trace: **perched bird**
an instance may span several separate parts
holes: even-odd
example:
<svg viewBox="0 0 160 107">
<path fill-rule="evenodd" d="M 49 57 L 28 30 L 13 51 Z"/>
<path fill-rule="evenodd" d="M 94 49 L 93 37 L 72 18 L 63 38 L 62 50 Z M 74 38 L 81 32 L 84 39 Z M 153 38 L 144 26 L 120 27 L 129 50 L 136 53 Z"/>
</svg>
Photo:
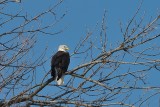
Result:
<svg viewBox="0 0 160 107">
<path fill-rule="evenodd" d="M 22 1 L 20 0 L 13 0 L 16 2 L 20 3 Z"/>
<path fill-rule="evenodd" d="M 51 75 L 57 83 L 59 85 L 63 85 L 64 83 L 64 74 L 67 70 L 70 62 L 70 56 L 68 52 L 66 51 L 69 50 L 68 46 L 64 45 L 60 45 L 58 49 L 58 52 L 52 57 L 51 64 Z"/>
</svg>

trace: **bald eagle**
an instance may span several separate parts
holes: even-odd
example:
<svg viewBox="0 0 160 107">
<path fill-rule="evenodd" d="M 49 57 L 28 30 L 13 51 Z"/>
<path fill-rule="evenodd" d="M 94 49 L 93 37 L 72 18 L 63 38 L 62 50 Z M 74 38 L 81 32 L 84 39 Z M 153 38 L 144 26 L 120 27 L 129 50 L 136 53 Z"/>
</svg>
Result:
<svg viewBox="0 0 160 107">
<path fill-rule="evenodd" d="M 13 0 L 16 2 L 20 3 L 22 1 L 20 0 Z"/>
<path fill-rule="evenodd" d="M 70 62 L 70 56 L 68 52 L 66 51 L 69 50 L 68 46 L 64 45 L 60 45 L 58 49 L 58 52 L 52 57 L 51 64 L 51 75 L 57 83 L 59 85 L 63 85 L 64 83 L 64 74 L 67 70 Z"/>
</svg>

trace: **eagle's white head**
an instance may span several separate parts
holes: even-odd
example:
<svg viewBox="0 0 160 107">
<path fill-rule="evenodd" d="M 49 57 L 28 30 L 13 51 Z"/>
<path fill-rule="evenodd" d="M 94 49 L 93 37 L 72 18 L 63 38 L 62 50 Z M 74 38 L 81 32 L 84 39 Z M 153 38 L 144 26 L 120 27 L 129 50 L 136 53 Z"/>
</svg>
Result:
<svg viewBox="0 0 160 107">
<path fill-rule="evenodd" d="M 68 46 L 66 45 L 60 45 L 58 49 L 58 51 L 62 51 L 67 52 L 65 51 L 69 50 Z"/>
</svg>

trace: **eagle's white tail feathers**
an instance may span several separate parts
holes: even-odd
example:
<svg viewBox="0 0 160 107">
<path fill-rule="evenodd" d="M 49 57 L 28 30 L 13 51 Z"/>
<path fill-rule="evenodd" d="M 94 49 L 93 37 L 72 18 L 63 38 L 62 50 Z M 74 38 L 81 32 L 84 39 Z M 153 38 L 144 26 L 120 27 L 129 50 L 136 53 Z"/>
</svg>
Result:
<svg viewBox="0 0 160 107">
<path fill-rule="evenodd" d="M 58 85 L 63 85 L 64 83 L 64 75 L 62 75 L 62 76 L 57 82 L 58 77 L 58 73 L 56 72 L 58 72 L 56 68 L 55 67 L 56 75 L 55 73 L 56 76 L 55 81 L 56 81 Z"/>
<path fill-rule="evenodd" d="M 57 82 L 58 85 L 63 85 L 64 83 L 64 76 L 62 76 Z"/>
</svg>

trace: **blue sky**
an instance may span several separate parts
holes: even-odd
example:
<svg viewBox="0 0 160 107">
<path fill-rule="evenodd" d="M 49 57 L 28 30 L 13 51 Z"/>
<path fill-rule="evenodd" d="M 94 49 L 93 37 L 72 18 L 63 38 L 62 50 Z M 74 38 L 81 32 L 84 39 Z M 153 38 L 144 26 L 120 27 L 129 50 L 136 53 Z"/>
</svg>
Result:
<svg viewBox="0 0 160 107">
<path fill-rule="evenodd" d="M 44 49 L 47 45 L 48 49 L 46 53 L 46 59 L 47 59 L 53 54 L 57 51 L 58 46 L 61 44 L 67 44 L 70 48 L 70 53 L 73 53 L 73 50 L 81 38 L 85 36 L 88 31 L 94 31 L 95 28 L 97 28 L 93 36 L 93 37 L 98 35 L 102 21 L 102 18 L 105 10 L 106 10 L 107 22 L 107 32 L 109 43 L 109 44 L 113 44 L 113 47 L 117 45 L 117 42 L 122 41 L 122 36 L 120 32 L 119 22 L 121 21 L 124 25 L 125 26 L 135 13 L 141 2 L 140 0 L 86 0 L 64 0 L 64 1 L 59 7 L 55 9 L 55 13 L 60 17 L 65 13 L 66 13 L 65 17 L 55 26 L 55 29 L 49 29 L 49 31 L 54 32 L 58 31 L 62 29 L 64 30 L 63 32 L 57 35 L 48 35 L 42 34 L 38 35 L 37 39 L 37 43 L 34 49 L 34 53 L 38 54 L 44 51 Z M 22 14 L 28 14 L 29 17 L 32 17 L 42 11 L 44 11 L 53 6 L 55 2 L 55 0 L 22 0 L 22 2 L 13 4 L 11 6 L 7 11 L 11 12 L 11 13 L 19 9 L 22 9 Z M 150 21 L 150 19 L 153 19 L 159 12 L 160 14 L 160 0 L 143 0 L 142 6 L 137 18 L 138 19 L 145 14 L 145 21 L 146 23 Z M 71 63 L 69 69 L 72 69 L 78 65 L 76 57 L 72 57 L 71 59 Z M 47 16 L 44 20 L 43 18 L 42 24 L 48 24 L 53 17 Z M 155 78 L 151 81 L 156 83 L 157 86 L 159 82 L 155 82 L 159 77 L 155 75 L 158 73 L 154 73 L 150 76 Z M 46 71 L 50 69 L 50 61 L 49 59 L 45 65 L 45 67 Z M 15 26 L 15 24 L 12 25 Z M 82 55 L 81 58 L 83 58 Z M 41 67 L 40 70 L 42 70 Z M 33 25 L 36 26 L 38 25 Z"/>
<path fill-rule="evenodd" d="M 56 46 L 57 46 L 62 43 L 57 43 L 57 41 L 60 42 L 59 39 L 63 44 L 64 42 L 67 44 L 72 46 L 73 42 L 74 43 L 76 44 L 80 37 L 85 35 L 87 30 L 93 30 L 98 22 L 100 26 L 105 9 L 107 12 L 107 21 L 108 33 L 113 36 L 109 36 L 109 37 L 116 36 L 120 36 L 119 21 L 122 21 L 125 25 L 133 15 L 140 4 L 140 0 L 131 1 L 125 0 L 121 1 L 113 0 L 100 0 L 102 1 L 96 0 L 64 0 L 63 4 L 56 9 L 56 13 L 61 15 L 61 13 L 65 13 L 66 11 L 66 15 L 64 19 L 56 26 L 56 30 L 54 31 L 61 29 L 65 29 L 65 31 L 61 34 L 57 36 L 51 36 L 39 35 L 43 38 L 41 39 L 46 39 L 46 41 L 51 40 L 48 42 L 54 42 Z M 16 4 L 13 5 L 13 8 L 23 9 L 26 13 L 24 13 L 24 14 L 28 13 L 31 17 L 37 14 L 42 11 L 45 11 L 47 8 L 52 6 L 52 2 L 54 5 L 54 0 L 36 0 L 32 1 L 28 0 L 22 0 L 22 3 Z M 146 21 L 152 17 L 153 16 L 154 17 L 159 11 L 159 0 L 154 0 L 154 2 L 151 0 L 147 0 L 149 1 L 143 1 L 143 3 L 141 11 L 139 15 L 140 16 L 145 13 L 146 15 Z M 47 21 L 51 19 L 51 17 L 47 18 L 43 21 L 47 24 Z M 72 42 L 69 41 L 71 40 L 67 38 L 72 38 Z M 44 44 L 46 44 L 44 40 Z M 42 37 L 45 36 L 44 38 Z M 55 41 L 52 40 L 54 39 Z"/>
</svg>

